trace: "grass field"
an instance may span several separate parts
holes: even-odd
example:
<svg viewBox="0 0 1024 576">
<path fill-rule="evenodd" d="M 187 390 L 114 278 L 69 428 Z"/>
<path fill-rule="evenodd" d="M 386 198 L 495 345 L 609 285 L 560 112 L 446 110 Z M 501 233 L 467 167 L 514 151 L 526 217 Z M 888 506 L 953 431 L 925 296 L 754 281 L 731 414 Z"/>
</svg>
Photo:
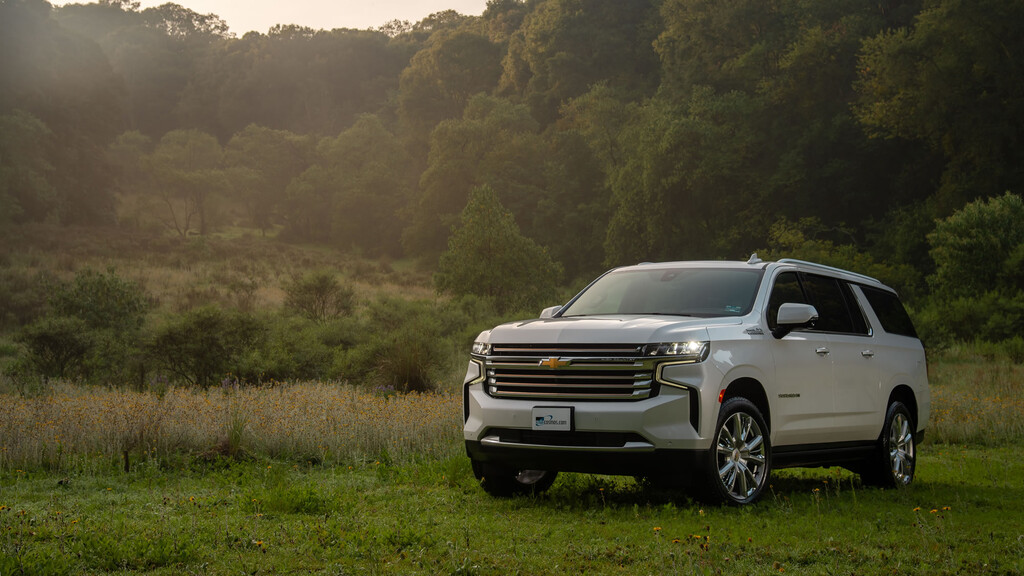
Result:
<svg viewBox="0 0 1024 576">
<path fill-rule="evenodd" d="M 147 463 L 124 475 L 112 467 L 63 475 L 37 471 L 5 471 L 0 514 L 0 574 L 307 574 L 963 574 L 1020 574 L 1024 569 L 1024 464 L 1012 448 L 979 449 L 933 446 L 921 456 L 918 480 L 911 489 L 899 491 L 864 490 L 850 473 L 837 470 L 784 471 L 776 477 L 770 494 L 759 505 L 743 509 L 704 507 L 677 494 L 653 492 L 631 479 L 565 474 L 544 497 L 495 500 L 476 487 L 466 460 L 458 457 L 397 466 L 374 462 L 356 466 L 312 466 L 275 460 L 185 465 L 177 469 Z"/>
<path fill-rule="evenodd" d="M 549 493 L 536 498 L 491 499 L 477 486 L 459 444 L 460 403 L 455 394 L 400 395 L 329 384 L 303 384 L 203 391 L 171 388 L 159 394 L 60 386 L 39 397 L 0 396 L 0 574 L 781 574 L 1024 574 L 1024 461 L 1017 452 L 1024 413 L 1019 392 L 1023 366 L 939 358 L 931 367 L 935 416 L 921 452 L 916 482 L 907 490 L 864 489 L 856 476 L 839 469 L 784 470 L 776 473 L 769 493 L 758 505 L 740 509 L 703 506 L 678 493 L 657 491 L 631 478 L 563 474 Z"/>
</svg>

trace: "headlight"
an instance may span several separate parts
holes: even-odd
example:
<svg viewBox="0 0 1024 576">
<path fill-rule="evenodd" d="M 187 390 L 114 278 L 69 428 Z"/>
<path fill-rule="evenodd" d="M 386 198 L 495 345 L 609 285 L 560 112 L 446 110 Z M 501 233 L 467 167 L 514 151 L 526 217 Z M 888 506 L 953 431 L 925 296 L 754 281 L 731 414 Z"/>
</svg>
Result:
<svg viewBox="0 0 1024 576">
<path fill-rule="evenodd" d="M 655 343 L 646 345 L 643 350 L 644 356 L 669 356 L 683 360 L 688 360 L 694 362 L 701 362 L 707 358 L 710 350 L 710 343 L 705 341 L 690 341 L 686 342 Z"/>
<path fill-rule="evenodd" d="M 491 344 L 486 342 L 476 341 L 473 345 L 472 350 L 472 354 L 477 355 L 490 355 L 492 350 Z"/>
</svg>

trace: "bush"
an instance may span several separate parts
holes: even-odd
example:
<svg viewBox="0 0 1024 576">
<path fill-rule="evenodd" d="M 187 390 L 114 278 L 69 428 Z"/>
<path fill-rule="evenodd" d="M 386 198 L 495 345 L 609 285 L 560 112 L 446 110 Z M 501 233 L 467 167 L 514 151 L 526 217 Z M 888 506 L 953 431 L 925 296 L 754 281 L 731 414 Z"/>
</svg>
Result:
<svg viewBox="0 0 1024 576">
<path fill-rule="evenodd" d="M 322 323 L 351 313 L 354 307 L 354 291 L 350 287 L 342 285 L 337 279 L 334 273 L 326 270 L 319 270 L 295 277 L 283 287 L 286 293 L 285 307 L 311 320 Z"/>
<path fill-rule="evenodd" d="M 159 329 L 149 346 L 148 353 L 160 367 L 190 384 L 207 387 L 233 375 L 242 365 L 242 359 L 254 349 L 265 335 L 264 328 L 252 317 L 238 313 L 229 313 L 214 307 L 203 307 L 174 319 Z"/>
<path fill-rule="evenodd" d="M 23 328 L 15 338 L 27 348 L 23 366 L 30 371 L 46 377 L 61 378 L 71 378 L 80 377 L 84 371 L 86 359 L 93 349 L 95 336 L 89 331 L 85 321 L 77 317 L 59 316 L 47 316 Z"/>
<path fill-rule="evenodd" d="M 50 305 L 53 311 L 59 315 L 76 317 L 82 319 L 90 329 L 108 329 L 123 333 L 129 337 L 141 327 L 148 308 L 146 296 L 141 287 L 135 282 L 123 279 L 116 275 L 112 269 L 102 273 L 87 269 L 78 273 L 72 282 L 59 286 L 50 298 Z"/>
<path fill-rule="evenodd" d="M 258 383 L 269 381 L 294 380 L 315 380 L 324 378 L 329 372 L 333 357 L 333 353 L 330 346 L 323 341 L 322 327 L 308 320 L 293 317 L 289 318 L 269 319 L 263 321 L 264 333 L 255 346 L 242 356 L 234 373 L 243 381 Z"/>
<path fill-rule="evenodd" d="M 434 389 L 435 378 L 442 367 L 451 343 L 442 330 L 437 308 L 427 301 L 411 301 L 399 298 L 384 296 L 370 303 L 363 322 L 370 337 L 352 348 L 338 351 L 333 372 L 337 378 L 344 378 L 374 386 L 389 386 L 402 391 L 428 391 Z"/>
<path fill-rule="evenodd" d="M 918 313 L 914 315 L 915 325 L 923 342 L 928 346 L 944 346 L 956 341 L 971 342 L 978 340 L 990 342 L 998 342 L 1017 336 L 1024 323 L 1024 293 L 1009 295 L 993 290 L 976 297 L 943 298 L 935 294 L 929 303 Z"/>
</svg>

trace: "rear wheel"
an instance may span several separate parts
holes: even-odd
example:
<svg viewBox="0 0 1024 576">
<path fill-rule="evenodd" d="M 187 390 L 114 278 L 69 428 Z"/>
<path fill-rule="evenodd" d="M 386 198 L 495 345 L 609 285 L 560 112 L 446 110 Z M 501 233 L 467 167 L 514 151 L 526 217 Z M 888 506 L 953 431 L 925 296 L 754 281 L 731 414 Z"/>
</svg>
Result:
<svg viewBox="0 0 1024 576">
<path fill-rule="evenodd" d="M 861 475 L 863 483 L 884 487 L 896 487 L 907 486 L 912 482 L 916 467 L 916 443 L 912 418 L 908 409 L 902 402 L 894 401 L 888 407 L 876 454 L 866 463 Z"/>
<path fill-rule="evenodd" d="M 758 408 L 750 401 L 741 397 L 733 397 L 722 404 L 715 432 L 714 442 L 708 451 L 706 465 L 706 495 L 710 500 L 732 504 L 748 504 L 757 500 L 768 482 L 771 464 L 771 449 L 767 426 Z"/>
<path fill-rule="evenodd" d="M 482 467 L 482 485 L 485 491 L 494 496 L 507 497 L 523 494 L 537 494 L 547 490 L 553 483 L 557 476 L 557 471 L 535 470 L 517 470 L 485 463 Z"/>
</svg>

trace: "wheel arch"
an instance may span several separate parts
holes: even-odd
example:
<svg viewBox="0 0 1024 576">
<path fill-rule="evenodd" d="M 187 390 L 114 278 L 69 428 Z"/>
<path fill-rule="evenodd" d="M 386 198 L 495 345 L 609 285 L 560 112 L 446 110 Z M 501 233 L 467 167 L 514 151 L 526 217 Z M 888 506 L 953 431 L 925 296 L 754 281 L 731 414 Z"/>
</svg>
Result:
<svg viewBox="0 0 1024 576">
<path fill-rule="evenodd" d="M 886 404 L 886 410 L 895 401 L 899 401 L 905 405 L 910 413 L 915 432 L 917 431 L 919 422 L 918 407 L 916 396 L 912 388 L 905 384 L 899 384 L 890 393 L 889 398 Z"/>
<path fill-rule="evenodd" d="M 725 389 L 721 398 L 722 402 L 734 397 L 741 397 L 745 398 L 751 402 L 757 407 L 765 421 L 769 431 L 772 429 L 770 405 L 767 394 L 761 382 L 753 378 L 747 377 L 741 377 L 731 382 Z"/>
</svg>

